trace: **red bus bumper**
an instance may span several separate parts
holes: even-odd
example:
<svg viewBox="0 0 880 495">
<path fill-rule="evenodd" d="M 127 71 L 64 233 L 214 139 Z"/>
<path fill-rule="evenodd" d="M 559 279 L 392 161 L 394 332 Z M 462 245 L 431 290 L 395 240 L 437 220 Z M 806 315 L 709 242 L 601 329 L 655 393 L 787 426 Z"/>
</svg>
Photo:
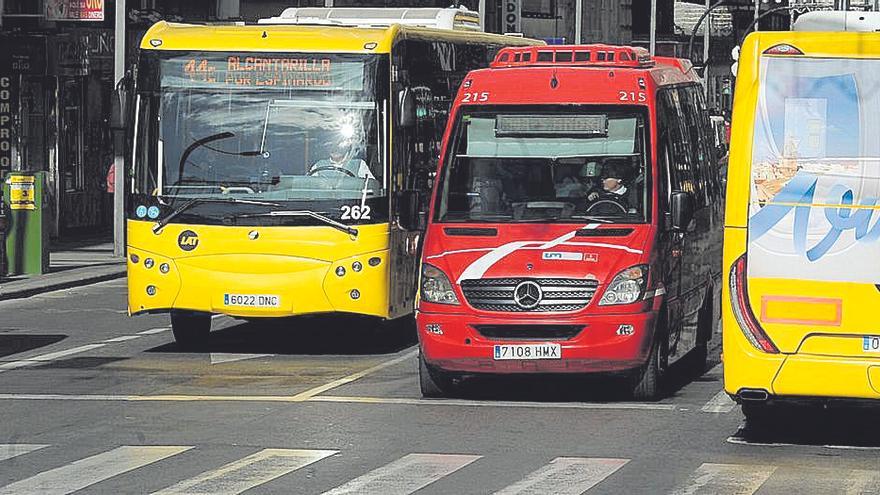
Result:
<svg viewBox="0 0 880 495">
<path fill-rule="evenodd" d="M 472 373 L 572 373 L 617 372 L 631 370 L 646 363 L 653 339 L 656 311 L 595 316 L 579 316 L 575 318 L 522 318 L 515 314 L 507 317 L 417 312 L 417 322 L 421 351 L 429 364 L 445 371 Z M 493 358 L 495 345 L 557 343 L 561 345 L 561 359 L 519 360 L 497 360 Z M 566 334 L 562 337 L 542 338 L 555 332 Z M 511 333 L 521 335 L 527 332 L 528 338 L 506 337 Z M 543 332 L 544 327 L 551 332 Z"/>
</svg>

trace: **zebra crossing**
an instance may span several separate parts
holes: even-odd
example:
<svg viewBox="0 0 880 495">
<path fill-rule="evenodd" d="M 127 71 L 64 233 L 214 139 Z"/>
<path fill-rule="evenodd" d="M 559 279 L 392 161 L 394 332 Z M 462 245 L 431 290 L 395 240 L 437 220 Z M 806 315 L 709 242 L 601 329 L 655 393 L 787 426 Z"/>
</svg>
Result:
<svg viewBox="0 0 880 495">
<path fill-rule="evenodd" d="M 481 477 L 486 486 L 470 486 L 465 493 L 492 493 L 496 495 L 581 494 L 600 486 L 615 493 L 666 493 L 672 495 L 743 495 L 784 492 L 865 494 L 880 493 L 880 470 L 779 466 L 756 464 L 705 463 L 686 467 L 692 471 L 673 487 L 626 486 L 617 477 L 638 462 L 630 459 L 589 457 L 557 457 L 547 462 L 536 462 L 529 474 L 506 486 L 492 486 L 494 477 Z M 123 445 L 60 465 L 21 479 L 15 479 L 14 470 L 17 464 L 28 465 L 38 456 L 53 449 L 65 450 L 64 446 L 21 444 L 0 444 L 0 479 L 0 483 L 15 480 L 0 489 L 0 495 L 64 495 L 88 488 L 93 492 L 102 492 L 99 484 L 163 462 L 178 462 L 184 452 L 198 455 L 200 447 L 181 445 Z M 245 492 L 258 493 L 263 485 L 306 468 L 320 470 L 322 461 L 332 458 L 345 462 L 346 453 L 334 450 L 265 448 L 183 480 L 168 480 L 167 487 L 156 490 L 131 483 L 129 493 L 152 493 L 156 495 L 208 494 L 231 495 Z M 464 469 L 474 469 L 479 475 L 480 461 L 489 456 L 473 454 L 431 453 L 409 453 L 348 480 L 342 479 L 322 489 L 325 495 L 358 494 L 407 495 L 449 477 Z"/>
</svg>

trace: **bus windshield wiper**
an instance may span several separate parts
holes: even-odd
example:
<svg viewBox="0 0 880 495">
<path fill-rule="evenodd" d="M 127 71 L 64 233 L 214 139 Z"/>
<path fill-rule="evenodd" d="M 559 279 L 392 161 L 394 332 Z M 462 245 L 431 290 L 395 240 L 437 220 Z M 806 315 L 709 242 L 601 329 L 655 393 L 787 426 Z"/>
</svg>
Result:
<svg viewBox="0 0 880 495">
<path fill-rule="evenodd" d="M 358 229 L 332 219 L 326 216 L 316 212 L 308 210 L 279 210 L 262 213 L 235 215 L 237 218 L 274 217 L 307 217 L 315 219 L 329 226 L 333 227 L 356 238 L 358 234 Z"/>
<path fill-rule="evenodd" d="M 158 221 L 152 228 L 153 232 L 157 233 L 175 218 L 189 209 L 196 205 L 204 203 L 220 203 L 243 204 L 264 206 L 277 207 L 281 206 L 276 203 L 243 199 L 231 197 L 227 198 L 218 198 L 204 197 L 202 198 L 193 198 L 185 202 L 176 208 L 170 213 Z"/>
</svg>

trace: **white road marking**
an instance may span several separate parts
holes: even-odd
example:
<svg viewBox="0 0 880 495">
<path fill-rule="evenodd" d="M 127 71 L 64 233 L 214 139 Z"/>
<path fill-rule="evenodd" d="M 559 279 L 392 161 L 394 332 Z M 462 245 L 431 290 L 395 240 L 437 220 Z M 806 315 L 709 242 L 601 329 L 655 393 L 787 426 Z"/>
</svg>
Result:
<svg viewBox="0 0 880 495">
<path fill-rule="evenodd" d="M 520 481 L 496 493 L 496 495 L 539 495 L 551 493 L 555 495 L 579 495 L 594 487 L 626 464 L 629 460 L 625 459 L 558 457 L 546 465 L 530 474 Z"/>
<path fill-rule="evenodd" d="M 154 495 L 235 495 L 260 485 L 338 453 L 338 451 L 328 450 L 273 449 L 269 448 L 200 475 L 155 493 Z"/>
<path fill-rule="evenodd" d="M 245 360 L 275 356 L 272 354 L 247 354 L 225 353 L 210 353 L 210 361 L 212 365 Z"/>
<path fill-rule="evenodd" d="M 0 461 L 9 459 L 32 452 L 36 451 L 49 446 L 44 444 L 0 444 Z"/>
<path fill-rule="evenodd" d="M 25 494 L 58 495 L 68 494 L 116 476 L 178 454 L 193 448 L 189 446 L 123 446 L 106 452 L 72 462 L 66 465 L 40 473 L 34 476 L 0 488 L 0 495 L 20 495 Z"/>
<path fill-rule="evenodd" d="M 618 403 L 577 403 L 463 400 L 447 399 L 420 399 L 337 396 L 289 396 L 251 395 L 247 396 L 215 395 L 140 395 L 24 394 L 0 394 L 0 400 L 38 400 L 83 401 L 136 402 L 279 402 L 286 403 L 309 402 L 427 406 L 458 406 L 514 408 L 550 409 L 607 410 L 632 410 L 677 411 L 684 410 L 673 404 L 641 403 L 622 402 Z"/>
<path fill-rule="evenodd" d="M 127 336 L 122 336 L 109 339 L 102 341 L 104 343 L 115 343 L 128 341 L 138 339 L 142 337 L 141 335 L 125 335 Z"/>
<path fill-rule="evenodd" d="M 414 492 L 472 463 L 481 457 L 476 455 L 438 454 L 409 454 L 391 463 L 372 471 L 324 494 L 333 495 L 370 493 L 386 495 L 406 495 Z"/>
<path fill-rule="evenodd" d="M 750 495 L 757 491 L 761 486 L 776 470 L 776 466 L 741 465 L 735 464 L 719 464 L 703 463 L 685 483 L 673 491 L 671 495 L 696 495 L 700 494 L 713 495 Z"/>
<path fill-rule="evenodd" d="M 293 400 L 306 400 L 332 389 L 352 382 L 383 369 L 400 363 L 418 356 L 418 348 L 396 358 L 386 361 L 362 371 L 347 376 L 308 390 L 293 396 Z"/>
<path fill-rule="evenodd" d="M 651 410 L 674 411 L 678 409 L 676 405 L 672 404 L 624 402 L 614 403 L 583 403 L 511 401 L 470 400 L 448 399 L 421 399 L 399 398 L 367 397 L 337 396 L 322 396 L 308 398 L 312 402 L 357 403 L 374 404 L 386 404 L 432 406 L 456 406 L 530 408 L 565 409 L 597 409 L 626 410 Z"/>
<path fill-rule="evenodd" d="M 724 390 L 721 390 L 702 407 L 702 412 L 709 413 L 727 413 L 733 410 L 736 406 L 736 402 L 732 400 Z"/>
<path fill-rule="evenodd" d="M 139 332 L 138 331 L 138 335 L 151 335 L 165 332 L 170 330 L 170 328 L 168 327 L 158 327 L 160 328 L 155 328 Z"/>
<path fill-rule="evenodd" d="M 107 344 L 101 343 L 90 344 L 68 349 L 27 358 L 26 359 L 0 364 L 0 372 L 19 368 L 31 366 L 55 360 L 59 358 L 88 351 L 97 348 L 103 347 Z"/>
<path fill-rule="evenodd" d="M 791 443 L 769 443 L 748 441 L 740 437 L 731 436 L 726 439 L 727 443 L 738 445 L 742 445 L 766 447 L 802 447 L 802 445 Z M 829 445 L 821 445 L 822 448 L 841 450 L 858 450 L 871 451 L 880 450 L 880 446 L 863 446 L 841 445 Z"/>
</svg>

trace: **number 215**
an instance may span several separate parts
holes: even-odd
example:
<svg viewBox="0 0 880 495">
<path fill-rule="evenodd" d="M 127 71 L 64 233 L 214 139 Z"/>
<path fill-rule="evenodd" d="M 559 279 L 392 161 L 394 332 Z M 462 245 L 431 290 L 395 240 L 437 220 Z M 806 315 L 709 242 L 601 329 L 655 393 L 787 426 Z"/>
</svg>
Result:
<svg viewBox="0 0 880 495">
<path fill-rule="evenodd" d="M 646 93 L 642 92 L 635 92 L 619 91 L 619 101 L 646 102 L 647 98 Z"/>
</svg>

